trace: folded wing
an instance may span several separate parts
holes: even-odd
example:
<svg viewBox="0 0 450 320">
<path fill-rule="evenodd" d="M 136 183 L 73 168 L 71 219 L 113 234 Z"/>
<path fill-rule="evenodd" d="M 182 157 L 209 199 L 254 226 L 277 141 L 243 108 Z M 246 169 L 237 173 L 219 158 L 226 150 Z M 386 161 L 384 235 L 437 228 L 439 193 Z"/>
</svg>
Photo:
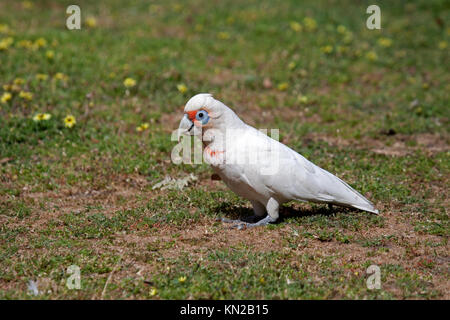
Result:
<svg viewBox="0 0 450 320">
<path fill-rule="evenodd" d="M 262 181 L 271 192 L 287 200 L 297 200 L 310 201 L 320 203 L 326 203 L 355 208 L 374 213 L 378 213 L 371 202 L 342 180 L 329 172 L 317 166 L 293 150 L 281 143 L 259 132 L 251 142 L 253 150 L 257 150 L 260 154 L 259 158 L 262 159 L 263 166 L 269 167 L 270 166 L 277 170 L 266 170 L 267 174 L 263 174 Z"/>
</svg>

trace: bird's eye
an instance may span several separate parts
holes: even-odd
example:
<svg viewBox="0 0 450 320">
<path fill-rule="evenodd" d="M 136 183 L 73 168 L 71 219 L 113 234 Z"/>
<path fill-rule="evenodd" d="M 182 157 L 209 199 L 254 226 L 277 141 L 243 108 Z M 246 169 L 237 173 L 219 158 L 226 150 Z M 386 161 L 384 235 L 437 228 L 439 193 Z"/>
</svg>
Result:
<svg viewBox="0 0 450 320">
<path fill-rule="evenodd" d="M 208 113 L 204 110 L 201 110 L 197 112 L 196 116 L 196 120 L 200 122 L 204 125 L 209 121 L 209 117 Z"/>
</svg>

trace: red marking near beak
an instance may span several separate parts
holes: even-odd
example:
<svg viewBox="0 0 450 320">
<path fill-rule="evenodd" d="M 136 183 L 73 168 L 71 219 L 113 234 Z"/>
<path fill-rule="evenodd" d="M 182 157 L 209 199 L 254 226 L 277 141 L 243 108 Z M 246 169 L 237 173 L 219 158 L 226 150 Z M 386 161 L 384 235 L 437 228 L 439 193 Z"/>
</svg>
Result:
<svg viewBox="0 0 450 320">
<path fill-rule="evenodd" d="M 194 120 L 196 116 L 197 110 L 193 111 L 188 111 L 186 112 L 188 116 L 189 120 L 194 121 Z"/>
</svg>

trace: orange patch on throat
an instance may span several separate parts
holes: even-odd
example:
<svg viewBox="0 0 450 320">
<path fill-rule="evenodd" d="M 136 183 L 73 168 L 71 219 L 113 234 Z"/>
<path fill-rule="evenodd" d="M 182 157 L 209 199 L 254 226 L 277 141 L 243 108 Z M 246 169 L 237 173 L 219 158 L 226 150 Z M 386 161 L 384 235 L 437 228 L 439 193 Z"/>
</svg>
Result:
<svg viewBox="0 0 450 320">
<path fill-rule="evenodd" d="M 223 151 L 216 150 L 218 151 L 211 150 L 209 147 L 206 147 L 205 150 L 209 155 L 211 157 L 215 157 L 219 155 L 219 154 L 223 154 L 225 152 Z"/>
</svg>

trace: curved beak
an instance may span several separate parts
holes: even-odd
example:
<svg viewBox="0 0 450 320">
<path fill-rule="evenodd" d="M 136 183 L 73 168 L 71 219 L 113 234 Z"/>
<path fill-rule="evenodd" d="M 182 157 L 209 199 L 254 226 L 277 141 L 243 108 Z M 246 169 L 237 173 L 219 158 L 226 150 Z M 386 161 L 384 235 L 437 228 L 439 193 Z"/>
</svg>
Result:
<svg viewBox="0 0 450 320">
<path fill-rule="evenodd" d="M 194 134 L 193 130 L 194 126 L 194 123 L 188 119 L 188 117 L 186 113 L 181 120 L 179 125 L 178 132 L 178 139 L 179 141 L 180 137 L 182 134 L 187 135 L 192 135 Z"/>
</svg>

